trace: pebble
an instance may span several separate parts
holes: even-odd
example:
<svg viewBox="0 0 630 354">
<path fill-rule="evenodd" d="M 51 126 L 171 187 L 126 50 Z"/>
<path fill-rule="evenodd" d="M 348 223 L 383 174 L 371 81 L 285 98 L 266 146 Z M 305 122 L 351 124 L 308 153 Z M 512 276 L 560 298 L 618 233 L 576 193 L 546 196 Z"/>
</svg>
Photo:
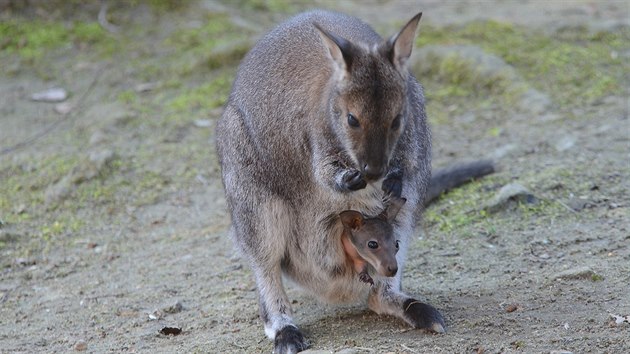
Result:
<svg viewBox="0 0 630 354">
<path fill-rule="evenodd" d="M 83 351 L 87 350 L 87 343 L 83 340 L 79 340 L 75 343 L 74 348 L 74 350 L 77 351 Z"/>
<path fill-rule="evenodd" d="M 198 119 L 193 122 L 193 123 L 196 127 L 203 128 L 211 127 L 212 123 L 213 122 L 207 119 Z"/>
<path fill-rule="evenodd" d="M 34 101 L 43 102 L 62 102 L 66 100 L 68 96 L 68 94 L 66 90 L 62 88 L 52 88 L 47 90 L 33 94 L 30 98 Z"/>
<path fill-rule="evenodd" d="M 493 213 L 505 209 L 511 201 L 515 201 L 530 204 L 534 204 L 538 202 L 538 200 L 528 189 L 521 185 L 516 183 L 511 183 L 502 187 L 493 198 L 484 208 L 487 211 Z"/>
<path fill-rule="evenodd" d="M 597 274 L 593 270 L 588 267 L 577 267 L 573 268 L 557 273 L 553 278 L 554 280 L 563 279 L 590 279 Z"/>
<path fill-rule="evenodd" d="M 67 115 L 74 107 L 71 103 L 67 102 L 63 102 L 55 105 L 54 108 L 53 108 L 56 113 L 63 115 Z"/>
<path fill-rule="evenodd" d="M 356 349 L 352 348 L 344 348 L 346 349 L 342 349 L 336 352 L 336 354 L 356 354 L 359 352 Z"/>
<path fill-rule="evenodd" d="M 564 137 L 559 139 L 554 145 L 555 149 L 559 152 L 563 152 L 570 149 L 574 146 L 576 142 L 576 138 L 572 136 L 566 136 Z"/>
<path fill-rule="evenodd" d="M 173 314 L 181 312 L 183 310 L 183 306 L 181 302 L 178 300 L 173 303 L 165 306 L 160 309 L 165 313 Z"/>
</svg>

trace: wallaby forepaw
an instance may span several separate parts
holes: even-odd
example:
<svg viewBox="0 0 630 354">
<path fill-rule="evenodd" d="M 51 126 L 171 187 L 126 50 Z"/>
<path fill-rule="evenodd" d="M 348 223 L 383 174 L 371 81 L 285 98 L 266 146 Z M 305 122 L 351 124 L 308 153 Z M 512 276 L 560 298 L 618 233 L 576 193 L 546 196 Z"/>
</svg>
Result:
<svg viewBox="0 0 630 354">
<path fill-rule="evenodd" d="M 354 191 L 358 190 L 363 189 L 367 186 L 367 182 L 364 179 L 360 171 L 352 169 L 346 171 L 342 177 L 342 188 L 350 191 Z"/>
<path fill-rule="evenodd" d="M 402 179 L 401 179 L 397 177 L 387 177 L 382 183 L 382 190 L 383 190 L 385 194 L 398 198 L 400 198 L 402 194 Z"/>
<path fill-rule="evenodd" d="M 304 337 L 297 327 L 293 326 L 286 326 L 276 333 L 274 344 L 274 354 L 290 354 L 297 353 L 304 350 L 308 349 L 308 344 L 306 342 Z"/>
<path fill-rule="evenodd" d="M 416 328 L 428 330 L 437 333 L 446 333 L 446 327 L 442 316 L 439 311 L 432 306 L 413 299 L 408 299 L 403 305 L 404 314 L 405 318 L 410 324 Z"/>
<path fill-rule="evenodd" d="M 374 283 L 374 282 L 370 275 L 366 272 L 364 272 L 359 274 L 359 279 L 363 282 L 371 284 L 373 287 Z"/>
</svg>

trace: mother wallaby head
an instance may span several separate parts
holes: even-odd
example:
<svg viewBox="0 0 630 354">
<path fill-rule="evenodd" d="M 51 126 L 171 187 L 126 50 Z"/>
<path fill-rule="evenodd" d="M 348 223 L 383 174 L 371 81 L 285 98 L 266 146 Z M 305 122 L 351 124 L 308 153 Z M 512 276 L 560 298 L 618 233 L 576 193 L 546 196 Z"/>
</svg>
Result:
<svg viewBox="0 0 630 354">
<path fill-rule="evenodd" d="M 407 97 L 407 73 L 406 63 L 411 53 L 416 30 L 421 12 L 406 24 L 398 33 L 376 45 L 369 47 L 363 43 L 355 43 L 329 32 L 315 24 L 329 53 L 333 69 L 333 86 L 331 90 L 329 104 L 331 123 L 338 138 L 367 181 L 375 181 L 384 176 L 394 149 L 406 125 L 410 121 Z"/>
</svg>

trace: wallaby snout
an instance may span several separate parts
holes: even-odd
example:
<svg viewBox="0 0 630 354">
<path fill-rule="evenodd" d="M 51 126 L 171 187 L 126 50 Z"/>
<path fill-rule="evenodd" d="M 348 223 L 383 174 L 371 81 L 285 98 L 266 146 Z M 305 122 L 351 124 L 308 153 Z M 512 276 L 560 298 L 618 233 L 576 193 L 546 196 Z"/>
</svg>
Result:
<svg viewBox="0 0 630 354">
<path fill-rule="evenodd" d="M 372 181 L 380 179 L 384 174 L 385 172 L 385 165 L 371 164 L 365 164 L 362 171 L 364 176 L 366 180 Z"/>
<path fill-rule="evenodd" d="M 397 264 L 393 264 L 395 265 L 391 265 L 387 266 L 388 274 L 385 276 L 391 277 L 395 276 L 397 272 L 398 269 Z"/>
</svg>

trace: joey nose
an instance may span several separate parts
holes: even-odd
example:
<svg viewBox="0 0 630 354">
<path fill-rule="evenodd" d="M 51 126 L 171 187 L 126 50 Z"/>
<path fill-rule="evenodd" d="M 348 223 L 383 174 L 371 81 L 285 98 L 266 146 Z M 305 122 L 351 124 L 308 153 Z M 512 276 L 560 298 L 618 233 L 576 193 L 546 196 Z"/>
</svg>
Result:
<svg viewBox="0 0 630 354">
<path fill-rule="evenodd" d="M 392 277 L 396 275 L 398 268 L 396 265 L 394 266 L 388 266 L 387 269 L 389 274 L 387 275 L 391 277 Z"/>
<path fill-rule="evenodd" d="M 371 164 L 365 164 L 363 168 L 363 173 L 366 179 L 369 180 L 378 180 L 384 173 L 384 168 L 380 166 L 378 166 Z"/>
</svg>

